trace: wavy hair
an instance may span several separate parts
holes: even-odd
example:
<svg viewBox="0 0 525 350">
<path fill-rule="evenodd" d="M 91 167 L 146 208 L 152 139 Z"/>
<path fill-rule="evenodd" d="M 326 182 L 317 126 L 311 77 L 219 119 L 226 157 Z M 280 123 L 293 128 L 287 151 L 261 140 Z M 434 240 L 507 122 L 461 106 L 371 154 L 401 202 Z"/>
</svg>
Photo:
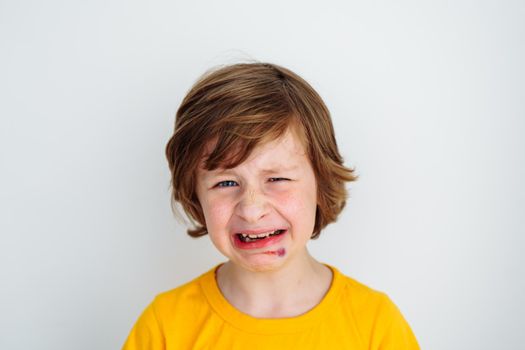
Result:
<svg viewBox="0 0 525 350">
<path fill-rule="evenodd" d="M 219 168 L 232 168 L 242 163 L 258 145 L 281 137 L 290 128 L 296 128 L 306 150 L 316 177 L 317 189 L 317 205 L 315 223 L 311 238 L 317 238 L 324 227 L 335 221 L 345 205 L 347 197 L 346 182 L 355 181 L 354 170 L 346 167 L 338 150 L 330 114 L 319 94 L 303 79 L 286 68 L 271 63 L 241 63 L 213 69 L 204 74 L 193 86 L 183 100 L 177 112 L 174 132 L 166 146 L 166 155 L 171 173 L 172 204 L 179 203 L 194 226 L 187 231 L 190 236 L 197 237 L 207 234 L 204 215 L 196 194 L 196 170 L 205 155 L 204 166 L 208 170 Z M 214 147 L 211 153 L 204 155 L 205 147 L 213 139 Z M 232 155 L 231 149 L 239 151 Z"/>
</svg>

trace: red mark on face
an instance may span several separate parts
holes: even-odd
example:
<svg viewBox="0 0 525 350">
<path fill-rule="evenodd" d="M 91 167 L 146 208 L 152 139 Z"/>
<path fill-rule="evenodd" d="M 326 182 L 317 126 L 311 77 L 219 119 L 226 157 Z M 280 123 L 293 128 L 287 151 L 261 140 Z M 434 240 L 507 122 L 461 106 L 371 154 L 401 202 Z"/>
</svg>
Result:
<svg viewBox="0 0 525 350">
<path fill-rule="evenodd" d="M 286 252 L 284 248 L 281 248 L 275 251 L 267 251 L 263 253 L 265 254 L 272 255 L 276 255 L 280 257 L 282 257 L 284 256 Z"/>
</svg>

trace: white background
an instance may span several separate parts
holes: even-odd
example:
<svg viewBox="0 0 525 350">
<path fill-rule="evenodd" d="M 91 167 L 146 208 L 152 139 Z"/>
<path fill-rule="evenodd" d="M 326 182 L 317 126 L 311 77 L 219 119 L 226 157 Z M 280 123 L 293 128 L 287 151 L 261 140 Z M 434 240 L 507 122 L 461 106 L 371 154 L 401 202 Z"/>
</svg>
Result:
<svg viewBox="0 0 525 350">
<path fill-rule="evenodd" d="M 179 103 L 196 78 L 211 66 L 253 59 L 281 64 L 299 73 L 319 91 L 332 113 L 340 149 L 348 165 L 355 168 L 361 179 L 350 186 L 351 198 L 342 216 L 309 246 L 317 259 L 337 266 L 342 272 L 389 294 L 403 312 L 424 349 L 517 349 L 525 343 L 525 266 L 524 262 L 525 152 L 525 4 L 521 1 L 259 1 L 0 1 L 0 349 L 118 349 L 140 313 L 157 293 L 174 287 L 202 273 L 222 260 L 207 239 L 193 240 L 186 236 L 183 224 L 175 221 L 169 206 L 169 171 L 163 154 Z"/>
</svg>

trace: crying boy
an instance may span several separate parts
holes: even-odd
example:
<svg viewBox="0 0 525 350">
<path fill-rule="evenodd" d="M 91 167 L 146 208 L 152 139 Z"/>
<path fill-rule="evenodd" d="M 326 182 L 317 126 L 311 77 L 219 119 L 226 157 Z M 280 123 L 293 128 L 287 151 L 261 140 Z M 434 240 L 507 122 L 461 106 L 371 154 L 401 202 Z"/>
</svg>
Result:
<svg viewBox="0 0 525 350">
<path fill-rule="evenodd" d="M 172 176 L 172 199 L 180 204 L 194 225 L 187 233 L 193 237 L 208 235 L 214 245 L 227 260 L 186 284 L 157 296 L 138 319 L 124 346 L 124 350 L 202 349 L 419 349 L 414 335 L 398 309 L 385 294 L 374 290 L 343 274 L 334 267 L 316 260 L 307 249 L 308 240 L 317 238 L 327 225 L 334 222 L 345 205 L 347 194 L 345 183 L 356 180 L 353 170 L 344 166 L 336 142 L 329 112 L 321 98 L 307 82 L 291 71 L 278 65 L 263 63 L 249 63 L 226 66 L 209 72 L 198 80 L 184 99 L 177 112 L 174 132 L 165 149 Z"/>
</svg>

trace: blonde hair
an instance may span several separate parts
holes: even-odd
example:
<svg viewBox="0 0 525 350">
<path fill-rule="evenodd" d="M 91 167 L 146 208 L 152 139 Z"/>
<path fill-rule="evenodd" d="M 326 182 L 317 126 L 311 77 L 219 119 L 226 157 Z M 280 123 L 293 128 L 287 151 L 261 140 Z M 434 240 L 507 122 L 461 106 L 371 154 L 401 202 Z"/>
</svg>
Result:
<svg viewBox="0 0 525 350">
<path fill-rule="evenodd" d="M 206 155 L 204 165 L 207 170 L 219 168 L 232 168 L 245 161 L 257 145 L 279 138 L 290 128 L 294 128 L 301 139 L 306 150 L 317 180 L 317 210 L 312 238 L 317 238 L 324 227 L 335 220 L 345 205 L 347 196 L 345 183 L 357 180 L 353 169 L 345 167 L 337 146 L 329 111 L 319 95 L 305 80 L 286 68 L 270 63 L 241 63 L 227 66 L 207 72 L 195 83 L 182 102 L 176 114 L 175 130 L 166 147 L 166 155 L 171 173 L 172 201 L 179 203 L 195 227 L 187 230 L 189 236 L 198 237 L 207 233 L 204 215 L 195 191 L 195 173 L 202 159 Z M 204 154 L 205 146 L 213 139 L 215 148 L 208 154 Z M 238 150 L 233 156 L 230 150 Z"/>
</svg>

